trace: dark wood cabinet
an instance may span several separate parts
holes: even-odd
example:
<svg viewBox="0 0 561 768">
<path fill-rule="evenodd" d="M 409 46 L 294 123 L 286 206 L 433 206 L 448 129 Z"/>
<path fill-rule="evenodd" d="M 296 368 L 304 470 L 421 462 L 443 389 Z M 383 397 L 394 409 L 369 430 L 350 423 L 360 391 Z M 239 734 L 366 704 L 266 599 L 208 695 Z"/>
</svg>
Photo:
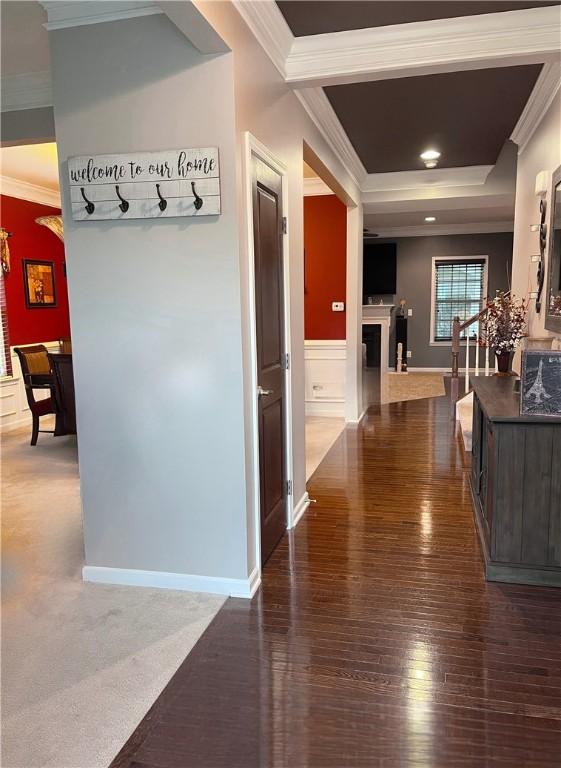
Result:
<svg viewBox="0 0 561 768">
<path fill-rule="evenodd" d="M 487 580 L 561 586 L 561 418 L 520 417 L 519 412 L 519 396 L 514 391 L 513 378 L 473 377 L 472 382 L 474 396 L 471 475 L 470 480 L 475 516 L 485 562 Z"/>
</svg>

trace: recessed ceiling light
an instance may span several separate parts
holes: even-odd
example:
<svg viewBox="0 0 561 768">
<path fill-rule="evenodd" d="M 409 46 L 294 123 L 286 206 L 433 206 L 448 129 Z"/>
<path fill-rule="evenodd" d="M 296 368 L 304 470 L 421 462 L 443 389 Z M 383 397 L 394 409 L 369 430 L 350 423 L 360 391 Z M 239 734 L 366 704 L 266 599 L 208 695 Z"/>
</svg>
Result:
<svg viewBox="0 0 561 768">
<path fill-rule="evenodd" d="M 429 161 L 438 160 L 442 154 L 440 152 L 434 149 L 427 149 L 421 153 L 420 158 L 424 161 Z"/>
<path fill-rule="evenodd" d="M 428 216 L 424 218 L 425 223 L 426 222 L 434 222 L 436 221 L 436 217 L 432 216 Z"/>
</svg>

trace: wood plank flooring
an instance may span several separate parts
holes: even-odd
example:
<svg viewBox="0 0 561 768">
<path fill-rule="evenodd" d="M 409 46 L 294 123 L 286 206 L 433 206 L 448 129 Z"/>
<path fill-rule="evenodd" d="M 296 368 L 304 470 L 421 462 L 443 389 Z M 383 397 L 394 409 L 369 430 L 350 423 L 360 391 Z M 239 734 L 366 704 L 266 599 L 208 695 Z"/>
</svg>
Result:
<svg viewBox="0 0 561 768">
<path fill-rule="evenodd" d="M 452 430 L 447 397 L 374 407 L 360 428 L 345 430 L 310 481 L 310 495 L 317 500 L 291 535 L 285 536 L 265 568 L 262 588 L 252 601 L 229 599 L 111 766 L 115 768 L 389 768 L 417 766 L 432 768 L 558 768 L 561 764 L 561 590 L 485 583 L 460 445 Z"/>
</svg>

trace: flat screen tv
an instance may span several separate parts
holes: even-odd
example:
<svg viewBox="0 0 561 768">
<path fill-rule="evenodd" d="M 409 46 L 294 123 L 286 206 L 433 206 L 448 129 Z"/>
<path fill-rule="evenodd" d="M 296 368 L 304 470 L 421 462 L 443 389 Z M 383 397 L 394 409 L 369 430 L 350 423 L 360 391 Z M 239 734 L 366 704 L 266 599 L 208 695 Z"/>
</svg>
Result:
<svg viewBox="0 0 561 768">
<path fill-rule="evenodd" d="M 363 303 L 366 304 L 369 296 L 383 294 L 396 294 L 396 243 L 373 243 L 366 241 L 363 248 Z"/>
</svg>

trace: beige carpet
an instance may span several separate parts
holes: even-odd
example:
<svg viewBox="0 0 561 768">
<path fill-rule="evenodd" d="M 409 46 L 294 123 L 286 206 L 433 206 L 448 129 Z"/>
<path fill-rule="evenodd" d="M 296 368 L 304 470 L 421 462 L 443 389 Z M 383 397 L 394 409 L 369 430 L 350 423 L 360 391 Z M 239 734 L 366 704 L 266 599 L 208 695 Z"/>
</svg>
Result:
<svg viewBox="0 0 561 768">
<path fill-rule="evenodd" d="M 76 446 L 75 438 L 40 435 L 37 447 L 29 447 L 29 430 L 20 430 L 2 436 L 2 768 L 106 768 L 221 606 L 223 597 L 172 591 L 82 583 L 83 549 Z"/>
<path fill-rule="evenodd" d="M 393 374 L 391 372 L 388 376 L 389 384 L 389 402 L 397 402 L 425 398 L 436 397 L 445 395 L 445 389 L 444 385 L 443 374 L 437 373 L 418 373 L 410 372 L 406 374 Z"/>
<path fill-rule="evenodd" d="M 345 427 L 345 421 L 343 417 L 328 417 L 306 416 L 305 434 L 306 444 L 306 479 L 309 480 L 335 441 L 339 436 Z"/>
</svg>

